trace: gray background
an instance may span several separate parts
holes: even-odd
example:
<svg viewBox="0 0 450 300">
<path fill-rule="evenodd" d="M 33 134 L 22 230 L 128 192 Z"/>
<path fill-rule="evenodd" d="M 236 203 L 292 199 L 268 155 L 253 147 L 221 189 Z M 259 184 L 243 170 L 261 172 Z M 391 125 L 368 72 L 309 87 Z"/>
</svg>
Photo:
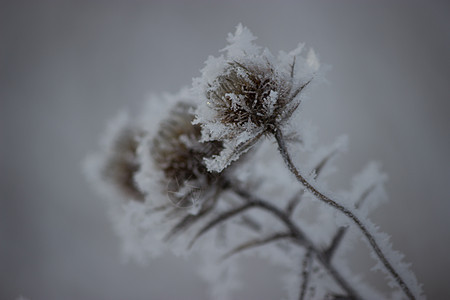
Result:
<svg viewBox="0 0 450 300">
<path fill-rule="evenodd" d="M 258 42 L 274 51 L 293 49 L 300 40 L 315 48 L 322 62 L 333 66 L 327 76 L 329 83 L 311 93 L 312 99 L 304 105 L 303 115 L 319 126 L 321 142 L 331 142 L 334 136 L 346 133 L 350 136 L 350 150 L 339 162 L 340 176 L 333 182 L 336 186 L 348 184 L 348 178 L 370 159 L 380 160 L 390 177 L 387 187 L 392 201 L 376 211 L 372 219 L 393 237 L 394 247 L 406 254 L 430 299 L 449 299 L 448 271 L 450 267 L 449 219 L 450 215 L 449 113 L 450 79 L 450 5 L 444 1 L 94 1 L 2 1 L 0 6 L 0 299 L 14 299 L 21 294 L 33 300 L 56 299 L 208 299 L 207 286 L 195 274 L 195 260 L 184 261 L 168 256 L 155 260 L 146 267 L 121 263 L 118 238 L 114 235 L 102 203 L 81 174 L 81 163 L 86 154 L 95 151 L 107 120 L 123 107 L 137 108 L 150 92 L 175 92 L 199 73 L 205 59 L 225 46 L 226 35 L 241 21 L 259 37 Z M 284 295 L 279 278 L 282 271 L 256 260 L 245 272 L 247 288 L 235 296 L 240 299 L 276 299 Z"/>
</svg>

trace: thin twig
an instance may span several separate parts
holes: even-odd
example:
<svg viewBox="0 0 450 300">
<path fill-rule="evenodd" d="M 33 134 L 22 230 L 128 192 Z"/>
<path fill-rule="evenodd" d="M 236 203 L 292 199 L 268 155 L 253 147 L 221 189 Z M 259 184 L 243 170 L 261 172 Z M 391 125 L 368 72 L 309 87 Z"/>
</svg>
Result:
<svg viewBox="0 0 450 300">
<path fill-rule="evenodd" d="M 261 225 L 260 223 L 249 216 L 245 214 L 241 214 L 241 221 L 243 225 L 252 230 L 256 232 L 259 232 L 261 229 Z M 226 200 L 230 205 L 234 206 L 238 205 L 236 202 L 231 199 L 227 198 L 225 198 L 225 202 Z M 225 179 L 222 179 L 227 182 L 225 183 L 229 185 L 229 181 Z"/>
<path fill-rule="evenodd" d="M 319 191 L 304 178 L 293 163 L 284 141 L 283 135 L 280 129 L 276 129 L 274 132 L 275 137 L 278 144 L 279 151 L 285 162 L 289 170 L 304 187 L 318 199 L 343 213 L 353 221 L 360 229 L 369 242 L 372 248 L 382 263 L 409 299 L 416 299 L 407 285 L 384 255 L 373 235 L 368 230 L 358 217 L 350 210 L 337 202 L 328 197 Z"/>
<path fill-rule="evenodd" d="M 286 210 L 287 213 L 290 217 L 300 202 L 304 194 L 304 190 L 302 189 L 291 198 L 287 205 Z M 321 173 L 325 166 L 334 155 L 335 155 L 336 151 L 333 151 L 327 155 L 321 160 L 319 162 L 312 171 L 315 172 L 316 177 L 318 177 Z"/>
<path fill-rule="evenodd" d="M 258 222 L 254 220 L 250 217 L 244 214 L 244 215 L 241 216 L 241 220 L 242 224 L 243 224 L 247 227 L 253 230 L 254 231 L 258 232 L 261 230 L 261 226 Z"/>
<path fill-rule="evenodd" d="M 326 258 L 331 261 L 332 258 L 338 247 L 343 239 L 344 236 L 347 231 L 348 227 L 341 227 L 335 234 L 333 237 L 329 246 L 324 252 Z M 358 209 L 363 203 L 370 193 L 374 190 L 375 186 L 376 185 L 373 185 L 366 189 L 355 204 L 355 208 Z"/>
<path fill-rule="evenodd" d="M 311 270 L 312 260 L 312 255 L 313 253 L 311 248 L 308 248 L 303 259 L 302 264 L 302 283 L 300 291 L 299 300 L 303 300 L 306 295 Z"/>
<path fill-rule="evenodd" d="M 194 237 L 189 244 L 188 248 L 192 248 L 192 247 L 199 237 L 200 237 L 211 229 L 218 224 L 219 224 L 236 215 L 250 208 L 255 206 L 256 204 L 252 202 L 248 202 L 238 207 L 231 210 L 225 212 L 221 214 L 209 222 L 199 230 L 199 231 Z"/>
<path fill-rule="evenodd" d="M 296 208 L 300 202 L 304 193 L 304 190 L 301 190 L 292 197 L 289 201 L 287 205 L 285 210 L 288 216 L 291 216 Z"/>
<path fill-rule="evenodd" d="M 313 170 L 313 172 L 315 172 L 316 177 L 318 177 L 325 166 L 330 159 L 335 155 L 337 151 L 335 150 L 334 150 L 326 156 L 317 164 Z"/>
<path fill-rule="evenodd" d="M 225 254 L 225 255 L 222 256 L 222 259 L 226 259 L 242 251 L 261 246 L 277 241 L 281 239 L 284 239 L 292 237 L 291 233 L 276 233 L 262 239 L 257 239 L 251 240 L 238 246 Z"/>
<path fill-rule="evenodd" d="M 196 222 L 208 214 L 215 206 L 217 202 L 219 194 L 222 192 L 222 188 L 217 188 L 212 196 L 206 200 L 202 208 L 199 213 L 195 215 L 189 214 L 183 218 L 176 224 L 172 228 L 166 235 L 164 238 L 165 241 L 167 241 L 176 235 L 184 230 L 186 230 Z"/>
<path fill-rule="evenodd" d="M 300 100 L 291 105 L 287 110 L 285 110 L 280 119 L 280 122 L 283 123 L 287 121 L 297 109 L 301 102 Z M 298 88 L 292 93 L 292 91 L 289 91 L 290 94 L 288 103 L 292 103 L 299 94 L 305 87 L 309 85 L 309 84 L 312 80 L 312 77 L 311 79 Z"/>
<path fill-rule="evenodd" d="M 206 209 L 201 211 L 196 215 L 187 214 L 189 215 L 187 215 L 180 221 L 168 232 L 164 238 L 164 242 L 169 240 L 177 234 L 187 229 L 197 221 L 207 214 L 206 213 L 210 211 L 210 209 Z"/>
<path fill-rule="evenodd" d="M 296 60 L 296 56 L 294 56 L 293 59 L 293 61 L 291 65 L 290 77 L 293 78 L 294 76 L 294 71 Z"/>
</svg>

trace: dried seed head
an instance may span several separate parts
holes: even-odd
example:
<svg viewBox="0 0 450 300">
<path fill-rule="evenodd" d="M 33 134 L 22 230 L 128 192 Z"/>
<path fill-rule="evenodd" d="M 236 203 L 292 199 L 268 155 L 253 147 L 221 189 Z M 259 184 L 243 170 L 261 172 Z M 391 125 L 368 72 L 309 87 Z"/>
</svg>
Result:
<svg viewBox="0 0 450 300">
<path fill-rule="evenodd" d="M 104 180 L 111 183 L 115 186 L 128 198 L 140 201 L 144 200 L 145 196 L 138 188 L 135 182 L 134 177 L 135 173 L 139 170 L 139 164 L 137 160 L 136 152 L 138 145 L 137 137 L 142 133 L 136 128 L 129 126 L 123 128 L 116 137 L 111 147 L 109 156 L 106 160 L 102 170 L 101 169 L 101 174 Z"/>
<path fill-rule="evenodd" d="M 153 139 L 150 149 L 150 153 L 156 165 L 164 174 L 164 181 L 168 185 L 167 190 L 171 199 L 175 201 L 181 206 L 192 204 L 192 198 L 200 191 L 205 189 L 218 178 L 218 173 L 209 173 L 205 165 L 204 158 L 209 158 L 221 152 L 223 148 L 222 142 L 217 141 L 204 143 L 200 142 L 201 134 L 200 126 L 191 124 L 194 116 L 191 112 L 194 106 L 180 101 L 174 108 L 167 119 L 161 122 L 159 130 Z"/>
<path fill-rule="evenodd" d="M 194 124 L 200 125 L 202 130 L 202 141 L 222 141 L 225 149 L 218 155 L 206 161 L 207 166 L 209 171 L 220 172 L 247 151 L 264 135 L 271 134 L 286 124 L 300 103 L 300 93 L 309 83 L 313 75 L 317 71 L 319 64 L 315 55 L 311 49 L 305 58 L 300 55 L 302 51 L 302 45 L 288 53 L 281 52 L 276 59 L 267 49 L 261 49 L 252 42 L 256 39 L 248 29 L 239 24 L 234 35 L 230 34 L 228 38 L 229 45 L 222 50 L 227 53 L 216 58 L 212 57 L 208 58 L 201 77 L 194 79 L 193 90 L 202 101 L 197 110 Z"/>
</svg>

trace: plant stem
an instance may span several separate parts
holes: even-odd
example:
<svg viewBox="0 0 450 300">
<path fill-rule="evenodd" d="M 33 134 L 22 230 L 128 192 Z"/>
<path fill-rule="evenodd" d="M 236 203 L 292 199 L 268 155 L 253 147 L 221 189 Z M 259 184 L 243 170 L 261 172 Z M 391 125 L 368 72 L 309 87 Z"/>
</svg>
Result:
<svg viewBox="0 0 450 300">
<path fill-rule="evenodd" d="M 349 209 L 328 197 L 319 191 L 304 178 L 293 163 L 284 140 L 281 130 L 278 128 L 274 130 L 274 135 L 276 139 L 280 153 L 288 169 L 304 187 L 318 199 L 343 213 L 353 221 L 357 225 L 369 242 L 369 243 L 377 256 L 388 271 L 393 277 L 405 294 L 410 299 L 415 299 L 415 298 L 410 289 L 391 264 L 383 253 L 374 237 L 368 230 L 358 217 Z"/>
<path fill-rule="evenodd" d="M 326 255 L 327 259 L 331 260 L 345 235 L 346 231 L 347 231 L 348 227 L 341 227 L 335 234 L 333 237 L 329 246 L 324 252 L 325 256 Z M 375 189 L 375 185 L 372 185 L 366 190 L 364 192 L 356 203 L 354 208 L 358 209 L 363 203 L 369 194 Z"/>
</svg>

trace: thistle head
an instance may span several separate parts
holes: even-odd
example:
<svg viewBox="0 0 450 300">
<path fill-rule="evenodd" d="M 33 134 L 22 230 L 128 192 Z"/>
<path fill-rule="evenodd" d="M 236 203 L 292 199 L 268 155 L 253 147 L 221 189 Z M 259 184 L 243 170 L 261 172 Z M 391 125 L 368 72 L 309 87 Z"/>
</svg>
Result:
<svg viewBox="0 0 450 300">
<path fill-rule="evenodd" d="M 206 160 L 208 170 L 219 172 L 247 151 L 264 135 L 273 133 L 287 122 L 300 103 L 301 91 L 309 84 L 314 73 L 318 67 L 318 63 L 313 52 L 310 52 L 306 58 L 300 56 L 303 45 L 288 54 L 281 52 L 277 59 L 267 50 L 263 50 L 252 42 L 255 38 L 247 28 L 239 25 L 235 34 L 228 37 L 229 45 L 224 49 L 227 55 L 216 58 L 209 58 L 200 78 L 194 80 L 194 90 L 202 101 L 196 112 L 194 123 L 200 125 L 202 130 L 202 141 L 221 141 L 225 144 L 223 151 L 218 155 Z"/>
<path fill-rule="evenodd" d="M 201 134 L 200 126 L 191 124 L 195 116 L 191 112 L 194 108 L 192 105 L 184 102 L 179 102 L 171 111 L 167 119 L 163 120 L 160 124 L 159 130 L 151 142 L 150 149 L 150 153 L 155 165 L 163 174 L 163 181 L 167 186 L 167 191 L 170 199 L 175 203 L 181 206 L 186 206 L 192 204 L 192 198 L 201 191 L 206 189 L 218 178 L 218 174 L 208 172 L 204 160 L 220 153 L 223 149 L 222 142 L 218 141 L 206 142 L 204 143 L 200 142 Z"/>
<path fill-rule="evenodd" d="M 249 123 L 264 131 L 269 130 L 277 126 L 286 110 L 288 105 L 293 99 L 291 96 L 292 86 L 292 82 L 290 78 L 279 72 L 268 61 L 263 64 L 258 64 L 251 61 L 246 62 L 230 61 L 222 74 L 215 78 L 209 89 L 206 92 L 207 104 L 217 113 L 217 117 L 223 124 L 244 129 Z"/>
</svg>

